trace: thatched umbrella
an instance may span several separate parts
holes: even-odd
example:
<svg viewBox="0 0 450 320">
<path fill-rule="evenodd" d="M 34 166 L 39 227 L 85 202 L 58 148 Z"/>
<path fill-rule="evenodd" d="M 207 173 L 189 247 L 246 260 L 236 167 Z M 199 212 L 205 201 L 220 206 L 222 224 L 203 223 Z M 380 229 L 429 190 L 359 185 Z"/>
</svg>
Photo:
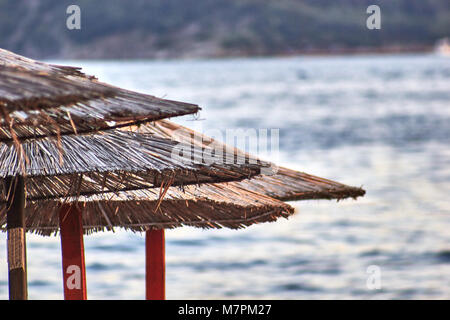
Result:
<svg viewBox="0 0 450 320">
<path fill-rule="evenodd" d="M 153 96 L 127 90 L 100 82 L 95 77 L 86 75 L 79 68 L 53 65 L 29 59 L 0 48 L 0 143 L 18 139 L 22 141 L 29 138 L 52 136 L 60 136 L 65 134 L 94 132 L 104 129 L 109 129 L 176 116 L 197 113 L 200 108 L 196 105 L 157 98 Z"/>
<path fill-rule="evenodd" d="M 75 196 L 76 202 L 82 196 L 93 198 L 96 194 L 104 195 L 104 192 L 134 190 L 143 188 L 148 176 L 138 176 L 138 183 L 131 182 L 136 176 L 136 170 L 115 167 L 110 171 L 104 168 L 85 171 L 68 172 L 63 168 L 58 168 L 52 175 L 52 180 L 45 179 L 46 171 L 50 166 L 44 164 L 40 178 L 28 180 L 27 171 L 36 170 L 36 161 L 31 166 L 26 149 L 21 145 L 20 141 L 56 135 L 59 146 L 60 167 L 64 165 L 63 144 L 73 136 L 61 137 L 66 135 L 84 133 L 127 126 L 164 118 L 170 116 L 194 113 L 198 110 L 198 106 L 165 100 L 124 90 L 98 82 L 95 78 L 84 75 L 76 68 L 52 66 L 27 59 L 3 50 L 0 54 L 0 72 L 2 76 L 0 83 L 0 103 L 3 107 L 0 116 L 0 142 L 14 143 L 18 151 L 15 157 L 6 157 L 7 162 L 12 160 L 21 171 L 16 171 L 16 176 L 5 175 L 6 186 L 4 189 L 7 218 L 10 276 L 18 282 L 12 286 L 21 289 L 17 292 L 13 292 L 10 296 L 21 298 L 26 297 L 25 265 L 23 217 L 25 182 L 34 181 L 35 193 L 29 196 L 29 202 L 56 200 L 60 197 L 65 197 L 65 201 L 74 200 L 67 196 Z M 75 230 L 82 231 L 81 214 L 76 213 L 76 206 L 63 206 L 59 214 L 65 221 L 60 222 L 62 237 L 70 236 L 70 248 L 78 252 L 82 251 L 83 244 Z M 159 253 L 156 260 L 160 271 L 163 259 L 164 234 L 163 231 L 147 231 L 147 254 L 154 249 Z M 163 187 L 155 206 L 160 209 L 162 196 L 171 192 L 169 186 L 177 184 L 173 179 L 165 183 L 155 177 L 163 177 L 165 173 L 155 169 L 153 176 L 153 188 L 159 181 Z M 223 175 L 216 181 L 228 181 L 237 179 L 235 174 L 229 175 L 229 168 L 223 168 L 227 173 L 227 179 L 223 179 Z M 188 184 L 194 182 L 191 174 L 186 174 L 179 184 Z M 229 223 L 231 221 L 216 221 L 216 227 Z M 68 176 L 78 176 L 68 184 Z M 119 180 L 117 173 L 125 173 L 124 178 Z M 115 183 L 108 183 L 111 172 Z M 40 151 L 49 150 L 48 145 L 43 148 L 36 148 Z M 250 170 L 249 176 L 257 169 L 254 165 Z M 164 152 L 170 150 L 164 141 Z M 106 215 L 107 227 L 112 225 Z M 132 185 L 126 188 L 123 180 Z M 183 222 L 171 223 L 167 225 L 174 226 Z M 206 180 L 196 182 L 213 182 L 213 179 Z M 55 159 L 55 151 L 49 155 Z M 148 193 L 143 197 L 149 201 Z M 153 242 L 148 239 L 156 239 L 160 241 Z M 214 168 L 210 173 L 217 174 Z M 31 178 L 40 176 L 34 173 Z M 70 231 L 64 236 L 64 230 Z M 237 153 L 232 152 L 234 159 Z M 242 178 L 241 171 L 237 175 Z M 159 145 L 156 141 L 152 146 Z M 99 176 L 103 177 L 100 184 Z M 32 147 L 27 150 L 36 150 Z"/>
<path fill-rule="evenodd" d="M 124 190 L 131 190 L 159 186 L 166 192 L 168 186 L 207 182 L 241 179 L 258 173 L 260 164 L 256 163 L 232 166 L 196 164 L 190 165 L 173 156 L 177 146 L 169 140 L 144 138 L 121 132 L 84 137 L 72 134 L 83 134 L 161 119 L 167 117 L 195 113 L 200 109 L 195 105 L 166 100 L 118 88 L 101 82 L 80 72 L 78 68 L 55 66 L 28 59 L 0 49 L 0 142 L 1 154 L 0 175 L 4 181 L 2 188 L 3 200 L 6 204 L 8 237 L 8 254 L 10 295 L 11 299 L 25 299 L 27 295 L 24 220 L 24 209 L 25 197 L 31 200 L 87 195 Z M 52 149 L 51 144 L 57 145 L 56 152 Z M 54 140 L 48 140 L 50 136 L 55 136 Z"/>
<path fill-rule="evenodd" d="M 159 190 L 151 189 L 72 199 L 39 201 L 35 200 L 27 204 L 26 210 L 27 230 L 46 236 L 58 230 L 58 216 L 61 206 L 70 202 L 83 210 L 83 220 L 78 229 L 87 233 L 120 227 L 135 231 L 146 231 L 147 275 L 147 299 L 164 299 L 164 293 L 164 250 L 164 229 L 182 226 L 194 226 L 204 228 L 220 228 L 224 227 L 234 229 L 245 227 L 257 223 L 274 221 L 279 217 L 287 217 L 293 212 L 292 208 L 266 196 L 284 200 L 331 199 L 355 198 L 364 195 L 364 189 L 351 187 L 329 180 L 280 167 L 274 175 L 261 175 L 248 180 L 223 184 L 205 184 L 198 187 L 190 186 L 185 188 L 184 192 L 174 187 L 169 188 L 163 201 L 158 201 Z M 185 142 L 193 131 L 184 127 L 165 121 L 159 121 L 153 124 L 144 126 L 141 131 L 152 133 L 153 137 L 166 138 L 170 137 Z M 204 140 L 196 142 L 206 148 L 205 141 L 210 142 L 208 137 L 203 136 Z M 40 207 L 45 209 L 46 214 L 43 218 L 39 212 Z M 225 147 L 222 143 L 216 142 L 216 146 Z"/>
</svg>

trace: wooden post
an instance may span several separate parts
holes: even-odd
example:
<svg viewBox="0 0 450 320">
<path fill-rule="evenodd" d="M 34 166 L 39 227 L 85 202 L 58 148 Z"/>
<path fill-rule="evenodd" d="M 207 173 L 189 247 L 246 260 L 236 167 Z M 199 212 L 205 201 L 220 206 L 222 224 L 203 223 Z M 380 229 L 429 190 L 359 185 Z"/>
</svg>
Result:
<svg viewBox="0 0 450 320">
<path fill-rule="evenodd" d="M 27 300 L 28 296 L 27 287 L 26 256 L 26 240 L 25 233 L 26 233 L 24 212 L 25 206 L 25 189 L 23 176 L 5 178 L 5 183 L 6 191 L 8 196 L 7 201 L 7 247 L 8 253 L 9 285 L 9 296 L 10 300 Z"/>
<path fill-rule="evenodd" d="M 64 287 L 64 296 L 65 300 L 87 300 L 85 264 L 83 236 L 82 213 L 80 209 L 77 206 L 63 205 L 59 214 L 60 231 L 61 237 L 62 259 Z"/>
<path fill-rule="evenodd" d="M 165 240 L 164 229 L 159 230 L 150 230 L 146 231 L 146 300 L 165 300 Z"/>
</svg>

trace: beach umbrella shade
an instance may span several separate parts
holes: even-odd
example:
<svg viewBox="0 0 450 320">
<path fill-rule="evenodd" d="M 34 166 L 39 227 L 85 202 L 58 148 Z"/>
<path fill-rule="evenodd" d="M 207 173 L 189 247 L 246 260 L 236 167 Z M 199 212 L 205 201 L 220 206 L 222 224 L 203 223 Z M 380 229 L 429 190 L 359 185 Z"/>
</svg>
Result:
<svg viewBox="0 0 450 320">
<path fill-rule="evenodd" d="M 274 175 L 263 175 L 237 182 L 214 184 L 205 184 L 197 187 L 189 186 L 182 192 L 174 187 L 170 187 L 163 201 L 158 201 L 158 190 L 151 189 L 64 200 L 34 201 L 27 206 L 27 229 L 46 236 L 58 229 L 58 213 L 62 204 L 72 204 L 83 209 L 83 215 L 76 224 L 79 234 L 77 238 L 82 240 L 82 232 L 88 233 L 121 227 L 135 231 L 147 231 L 146 235 L 147 269 L 147 299 L 164 299 L 164 256 L 164 229 L 182 226 L 193 226 L 205 228 L 219 228 L 223 227 L 235 229 L 245 227 L 255 223 L 274 221 L 279 217 L 288 217 L 292 212 L 291 207 L 284 207 L 266 195 L 283 200 L 332 199 L 354 198 L 364 195 L 365 191 L 360 188 L 352 187 L 329 180 L 284 168 L 279 168 Z M 166 121 L 159 121 L 155 123 L 146 125 L 145 132 L 152 132 L 154 137 L 169 138 L 184 140 L 180 137 L 193 132 L 189 129 Z M 84 257 L 82 249 L 79 245 L 77 253 L 81 265 Z M 49 213 L 42 220 L 38 208 L 46 208 L 42 211 Z M 162 128 L 177 128 L 177 135 Z M 78 293 L 78 298 L 83 296 Z"/>
<path fill-rule="evenodd" d="M 77 68 L 54 66 L 34 61 L 3 50 L 0 55 L 0 72 L 4 82 L 0 81 L 0 102 L 2 109 L 0 116 L 0 141 L 9 144 L 13 142 L 18 150 L 17 159 L 29 161 L 20 141 L 49 136 L 57 136 L 59 149 L 60 164 L 63 164 L 62 141 L 61 136 L 72 134 L 93 132 L 102 129 L 113 129 L 164 118 L 170 116 L 194 113 L 200 109 L 194 105 L 159 99 L 151 96 L 135 93 L 98 82 L 95 78 L 84 75 Z M 23 215 L 26 180 L 24 161 L 17 162 L 22 168 L 22 175 L 6 176 L 4 190 L 6 210 L 17 214 L 7 214 L 8 245 L 12 250 L 8 251 L 9 262 L 23 271 L 25 242 L 23 226 Z M 111 185 L 107 186 L 105 175 L 100 191 L 93 192 L 80 188 L 88 183 L 91 189 L 99 181 L 89 176 L 84 178 L 87 172 L 77 172 L 79 180 L 72 182 L 70 192 L 64 193 L 64 197 L 73 196 L 74 190 L 77 190 L 76 197 L 93 195 L 110 191 Z M 30 201 L 53 199 L 62 195 L 60 191 L 65 189 L 56 188 L 57 192 L 53 192 L 49 188 L 44 197 L 31 193 Z M 22 282 L 13 287 L 19 288 L 25 283 L 23 273 L 15 274 L 10 271 L 10 281 L 12 276 Z M 12 295 L 26 297 L 26 287 Z M 172 179 L 161 189 L 166 193 L 170 185 L 176 185 Z M 57 178 L 59 188 L 62 184 L 67 190 L 67 179 L 63 183 Z M 120 180 L 120 187 L 113 190 L 127 190 Z M 141 188 L 142 184 L 138 187 L 134 186 L 128 190 Z M 40 191 L 46 188 L 35 188 Z M 118 168 L 113 172 L 121 172 Z"/>
<path fill-rule="evenodd" d="M 59 66 L 37 61 L 18 55 L 0 48 L 0 142 L 7 142 L 47 136 L 58 136 L 75 133 L 83 133 L 94 132 L 104 129 L 109 129 L 171 117 L 197 113 L 200 109 L 197 105 L 157 98 L 153 96 L 123 89 L 98 81 L 95 77 L 86 75 L 79 68 L 66 66 Z"/>
</svg>

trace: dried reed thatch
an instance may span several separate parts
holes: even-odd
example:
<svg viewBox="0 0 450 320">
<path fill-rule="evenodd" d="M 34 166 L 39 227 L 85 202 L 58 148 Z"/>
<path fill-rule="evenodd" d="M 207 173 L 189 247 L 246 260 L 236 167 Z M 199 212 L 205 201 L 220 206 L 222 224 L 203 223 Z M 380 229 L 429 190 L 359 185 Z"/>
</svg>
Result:
<svg viewBox="0 0 450 320">
<path fill-rule="evenodd" d="M 363 196 L 365 192 L 362 188 L 351 187 L 329 180 L 280 167 L 275 175 L 261 175 L 238 182 L 206 184 L 185 187 L 183 191 L 174 187 L 168 188 L 164 199 L 160 201 L 160 190 L 150 189 L 104 194 L 87 197 L 48 200 L 34 199 L 26 204 L 27 226 L 31 232 L 46 235 L 58 232 L 58 215 L 61 205 L 69 203 L 82 207 L 84 228 L 86 233 L 112 229 L 117 226 L 136 231 L 143 231 L 149 228 L 173 228 L 183 226 L 194 226 L 204 228 L 242 228 L 256 223 L 276 221 L 280 217 L 287 217 L 293 213 L 293 208 L 276 200 L 339 199 Z M 143 127 L 140 130 L 162 139 L 172 138 L 185 143 L 192 140 L 186 139 L 194 131 L 168 121 L 163 120 Z M 0 222 L 4 225 L 4 204 L 0 204 Z M 208 137 L 195 141 L 203 147 L 207 147 Z M 232 148 L 230 149 L 241 155 L 242 151 Z M 220 147 L 225 145 L 216 142 Z"/>
<path fill-rule="evenodd" d="M 279 200 L 286 201 L 317 199 L 335 199 L 356 198 L 364 195 L 366 191 L 361 188 L 349 186 L 333 181 L 304 173 L 281 167 L 275 169 L 276 173 L 271 175 L 267 174 L 258 176 L 250 180 L 246 180 L 239 182 L 230 183 L 231 185 L 266 195 Z M 234 148 L 227 147 L 222 143 L 185 127 L 166 120 L 162 120 L 139 127 L 139 132 L 151 133 L 156 137 L 167 138 L 204 147 L 211 147 L 226 148 L 230 151 L 233 150 L 238 153 L 248 155 Z"/>
<path fill-rule="evenodd" d="M 99 195 L 88 198 L 65 199 L 70 202 L 72 201 L 82 208 L 85 233 L 89 233 L 108 230 L 118 227 L 139 232 L 149 229 L 173 228 L 184 226 L 193 226 L 203 228 L 227 228 L 236 229 L 243 228 L 256 223 L 275 221 L 279 217 L 287 217 L 294 213 L 294 208 L 282 202 L 253 192 L 225 185 L 208 185 L 201 188 L 189 186 L 182 191 L 177 188 L 170 188 L 162 202 L 159 201 L 159 191 L 152 189 Z M 43 235 L 50 235 L 57 232 L 59 228 L 58 214 L 63 202 L 47 200 L 41 201 L 28 202 L 25 210 L 27 231 Z M 6 221 L 5 207 L 3 203 L 0 207 L 0 225 L 4 226 Z"/>
<path fill-rule="evenodd" d="M 32 60 L 2 49 L 0 49 L 0 142 L 50 136 L 57 136 L 75 133 L 86 133 L 128 125 L 142 123 L 163 118 L 195 113 L 200 109 L 197 105 L 161 99 L 156 97 L 126 90 L 97 81 L 94 77 L 83 74 L 79 68 L 52 65 Z"/>
<path fill-rule="evenodd" d="M 191 184 L 221 182 L 240 180 L 259 174 L 262 166 L 267 168 L 270 164 L 249 158 L 238 158 L 232 153 L 223 153 L 217 163 L 205 163 L 203 155 L 214 153 L 207 148 L 191 150 L 191 145 L 182 144 L 172 140 L 156 137 L 152 135 L 115 130 L 93 135 L 64 136 L 61 140 L 62 159 L 53 137 L 27 141 L 21 144 L 25 157 L 21 157 L 15 146 L 11 144 L 0 144 L 0 178 L 17 176 L 25 172 L 25 178 L 28 200 L 44 200 L 70 196 L 87 196 L 100 193 L 142 189 L 155 187 L 164 189 L 170 186 L 182 186 Z M 6 191 L 4 186 L 0 195 L 0 202 L 6 202 Z"/>
</svg>

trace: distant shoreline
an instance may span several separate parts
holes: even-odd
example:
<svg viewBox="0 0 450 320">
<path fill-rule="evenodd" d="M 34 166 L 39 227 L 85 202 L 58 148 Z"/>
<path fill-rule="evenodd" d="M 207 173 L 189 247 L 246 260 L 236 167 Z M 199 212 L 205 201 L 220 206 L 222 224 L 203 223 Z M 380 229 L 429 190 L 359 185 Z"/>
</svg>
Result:
<svg viewBox="0 0 450 320">
<path fill-rule="evenodd" d="M 90 57 L 86 54 L 60 55 L 49 57 L 44 57 L 45 60 L 158 60 L 162 61 L 167 60 L 187 60 L 210 59 L 243 58 L 258 58 L 308 56 L 327 56 L 350 55 L 372 55 L 420 53 L 430 53 L 434 52 L 434 46 L 428 45 L 418 45 L 416 46 L 395 46 L 373 47 L 340 48 L 326 49 L 314 49 L 296 50 L 272 54 L 264 54 L 239 51 L 229 52 L 223 52 L 215 54 L 205 54 L 205 55 L 186 52 L 187 53 L 177 54 L 169 53 L 161 54 L 156 51 L 138 54 L 129 54 L 125 56 L 113 56 L 109 54 L 97 54 Z"/>
<path fill-rule="evenodd" d="M 367 47 L 347 48 L 331 49 L 301 50 L 295 52 L 291 55 L 310 55 L 313 56 L 320 55 L 318 56 L 341 55 L 380 54 L 411 53 L 432 53 L 434 50 L 434 46 L 387 46 L 385 47 L 379 47 L 377 48 Z M 287 54 L 288 57 L 291 53 Z"/>
</svg>

